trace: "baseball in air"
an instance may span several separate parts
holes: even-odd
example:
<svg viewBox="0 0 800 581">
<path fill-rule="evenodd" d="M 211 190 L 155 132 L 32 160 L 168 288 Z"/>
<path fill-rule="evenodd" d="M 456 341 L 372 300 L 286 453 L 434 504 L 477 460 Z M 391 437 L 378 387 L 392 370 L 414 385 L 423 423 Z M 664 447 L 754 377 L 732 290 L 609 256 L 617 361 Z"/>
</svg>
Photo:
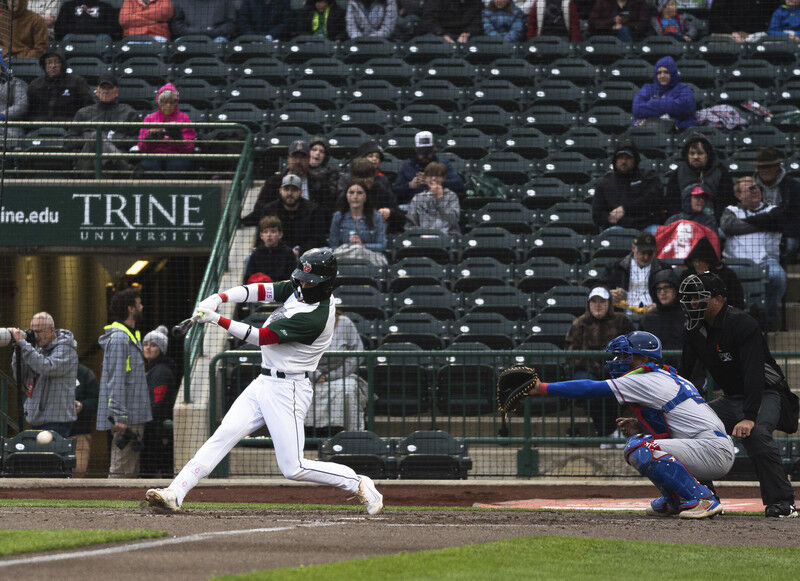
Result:
<svg viewBox="0 0 800 581">
<path fill-rule="evenodd" d="M 38 433 L 36 437 L 37 443 L 41 445 L 47 445 L 52 441 L 53 437 L 52 433 L 48 430 L 43 430 Z"/>
</svg>

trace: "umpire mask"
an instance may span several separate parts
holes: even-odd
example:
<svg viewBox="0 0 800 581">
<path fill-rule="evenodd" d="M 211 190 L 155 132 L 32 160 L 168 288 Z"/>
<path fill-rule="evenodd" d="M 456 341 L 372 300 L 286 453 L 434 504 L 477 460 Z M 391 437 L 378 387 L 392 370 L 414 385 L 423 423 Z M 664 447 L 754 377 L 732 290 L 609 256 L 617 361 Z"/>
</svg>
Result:
<svg viewBox="0 0 800 581">
<path fill-rule="evenodd" d="M 707 273 L 689 275 L 681 284 L 679 290 L 680 304 L 687 316 L 686 329 L 693 330 L 703 321 L 709 299 L 715 296 L 726 296 L 726 289 L 724 283 L 716 274 Z"/>
</svg>

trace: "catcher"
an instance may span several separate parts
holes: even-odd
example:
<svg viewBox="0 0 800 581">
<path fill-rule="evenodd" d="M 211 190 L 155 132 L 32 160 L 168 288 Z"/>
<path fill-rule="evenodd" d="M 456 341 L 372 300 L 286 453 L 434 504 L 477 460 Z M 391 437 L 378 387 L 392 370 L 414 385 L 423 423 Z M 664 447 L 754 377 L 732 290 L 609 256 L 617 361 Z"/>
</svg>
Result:
<svg viewBox="0 0 800 581">
<path fill-rule="evenodd" d="M 619 403 L 629 405 L 636 418 L 617 418 L 617 423 L 622 433 L 629 437 L 624 452 L 628 463 L 653 482 L 663 495 L 652 501 L 646 513 L 652 516 L 674 516 L 690 519 L 710 518 L 723 512 L 723 507 L 711 489 L 698 482 L 722 477 L 731 469 L 734 459 L 734 446 L 719 418 L 689 381 L 678 375 L 671 367 L 661 364 L 661 342 L 655 335 L 640 330 L 614 338 L 605 348 L 612 356 L 605 364 L 611 379 L 603 381 L 581 380 L 547 383 L 541 382 L 533 368 L 513 367 L 502 372 L 498 381 L 498 403 L 501 413 L 508 414 L 516 409 L 525 395 L 551 395 L 573 398 L 592 398 L 613 395 Z"/>
</svg>

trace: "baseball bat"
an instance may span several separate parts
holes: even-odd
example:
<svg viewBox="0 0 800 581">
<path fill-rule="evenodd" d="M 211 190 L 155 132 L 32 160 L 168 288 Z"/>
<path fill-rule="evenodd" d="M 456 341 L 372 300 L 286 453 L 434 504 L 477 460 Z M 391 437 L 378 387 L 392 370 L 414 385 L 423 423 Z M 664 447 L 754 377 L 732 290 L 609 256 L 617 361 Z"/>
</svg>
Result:
<svg viewBox="0 0 800 581">
<path fill-rule="evenodd" d="M 199 319 L 193 316 L 184 320 L 178 324 L 172 327 L 171 331 L 172 337 L 179 337 L 183 336 L 188 332 L 192 325 L 199 321 Z"/>
</svg>

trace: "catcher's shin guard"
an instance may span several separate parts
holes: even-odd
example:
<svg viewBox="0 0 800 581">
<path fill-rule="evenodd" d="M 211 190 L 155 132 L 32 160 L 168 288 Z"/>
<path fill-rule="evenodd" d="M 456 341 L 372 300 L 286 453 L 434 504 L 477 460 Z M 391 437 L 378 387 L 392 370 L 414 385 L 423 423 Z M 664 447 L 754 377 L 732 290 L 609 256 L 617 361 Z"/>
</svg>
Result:
<svg viewBox="0 0 800 581">
<path fill-rule="evenodd" d="M 671 455 L 660 450 L 653 436 L 636 436 L 629 439 L 625 449 L 626 461 L 643 475 L 650 479 L 666 498 L 679 499 L 681 510 L 693 508 L 699 500 L 713 497 L 712 492 L 693 477 L 684 466 Z"/>
</svg>

